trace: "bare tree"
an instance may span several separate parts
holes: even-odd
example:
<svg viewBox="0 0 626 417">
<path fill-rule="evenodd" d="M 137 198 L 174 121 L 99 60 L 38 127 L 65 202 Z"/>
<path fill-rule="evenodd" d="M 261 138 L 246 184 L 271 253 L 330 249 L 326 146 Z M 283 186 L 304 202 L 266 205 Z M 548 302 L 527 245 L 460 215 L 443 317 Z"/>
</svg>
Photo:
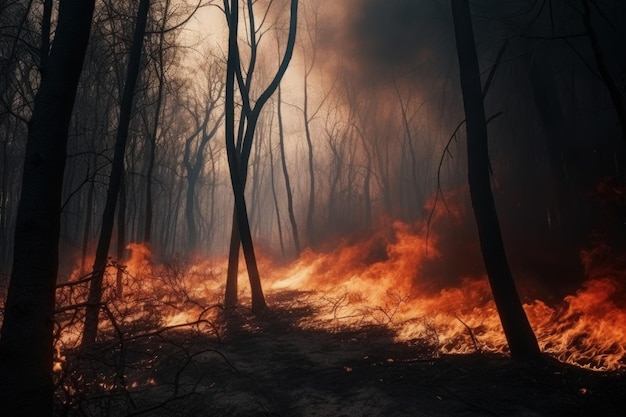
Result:
<svg viewBox="0 0 626 417">
<path fill-rule="evenodd" d="M 128 66 L 127 75 L 120 110 L 119 126 L 118 126 L 114 153 L 105 206 L 102 218 L 101 228 L 91 280 L 82 339 L 83 346 L 89 346 L 96 341 L 103 281 L 113 229 L 116 206 L 124 170 L 124 156 L 129 130 L 134 94 L 138 76 L 148 13 L 150 6 L 150 0 L 140 0 L 137 12 L 135 28 Z"/>
<path fill-rule="evenodd" d="M 477 224 L 483 258 L 494 298 L 513 359 L 529 360 L 538 358 L 540 354 L 538 343 L 521 304 L 507 260 L 490 183 L 490 171 L 487 126 L 482 95 L 482 89 L 478 61 L 475 46 L 473 28 L 468 0 L 451 0 L 465 112 L 466 120 L 468 163 L 468 174 L 471 199 Z"/>
<path fill-rule="evenodd" d="M 231 239 L 225 297 L 225 307 L 234 307 L 237 303 L 237 272 L 240 244 L 242 248 L 248 270 L 252 294 L 252 307 L 256 312 L 265 309 L 266 304 L 261 285 L 251 234 L 244 193 L 248 165 L 257 123 L 262 109 L 277 88 L 286 71 L 294 50 L 297 22 L 298 0 L 291 0 L 289 32 L 285 52 L 275 75 L 270 83 L 253 104 L 250 95 L 250 88 L 256 59 L 258 36 L 252 1 L 247 2 L 248 25 L 250 36 L 251 56 L 246 79 L 244 79 L 238 40 L 239 0 L 224 0 L 224 7 L 229 29 L 229 34 L 225 105 L 225 137 L 231 183 L 235 199 L 234 218 Z M 236 136 L 235 127 L 235 86 L 242 99 L 239 130 L 240 134 Z"/>
<path fill-rule="evenodd" d="M 52 361 L 53 357 L 53 322 L 51 318 L 54 312 L 55 290 L 58 268 L 58 245 L 60 225 L 61 197 L 69 127 L 77 89 L 90 33 L 94 4 L 94 0 L 62 0 L 59 5 L 58 21 L 53 45 L 43 71 L 30 122 L 15 237 L 13 266 L 0 339 L 0 408 L 17 416 L 51 416 L 53 411 Z"/>
<path fill-rule="evenodd" d="M 285 146 L 284 144 L 285 140 L 282 111 L 282 104 L 281 89 L 279 85 L 277 96 L 277 115 L 279 138 L 279 147 L 283 176 L 285 183 L 287 202 L 289 219 L 291 225 L 293 241 L 297 257 L 302 252 L 298 231 L 297 222 L 295 218 L 293 203 L 293 193 L 290 181 L 285 152 Z"/>
<path fill-rule="evenodd" d="M 197 248 L 198 237 L 195 212 L 196 202 L 196 187 L 205 163 L 205 152 L 210 140 L 214 137 L 221 125 L 224 115 L 223 110 L 216 116 L 223 92 L 223 82 L 216 80 L 217 72 L 210 69 L 206 75 L 208 87 L 206 103 L 202 103 L 204 110 L 203 120 L 196 122 L 198 129 L 186 138 L 183 160 L 187 174 L 187 186 L 185 204 L 185 216 L 187 228 L 187 242 L 188 250 L 193 254 Z M 217 68 L 214 64 L 213 69 Z"/>
</svg>

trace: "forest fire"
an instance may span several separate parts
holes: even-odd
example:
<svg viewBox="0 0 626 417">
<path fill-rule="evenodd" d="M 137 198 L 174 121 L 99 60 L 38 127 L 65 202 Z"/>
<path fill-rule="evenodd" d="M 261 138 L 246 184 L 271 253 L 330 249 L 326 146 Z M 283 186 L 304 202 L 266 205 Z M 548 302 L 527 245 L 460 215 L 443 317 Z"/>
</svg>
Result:
<svg viewBox="0 0 626 417">
<path fill-rule="evenodd" d="M 416 347 L 416 355 L 465 354 L 475 352 L 507 353 L 508 349 L 486 278 L 464 278 L 458 286 L 434 290 L 429 277 L 420 275 L 422 263 L 440 256 L 436 248 L 436 238 L 430 237 L 427 249 L 425 234 L 411 225 L 396 222 L 387 230 L 355 243 L 344 243 L 334 251 L 320 254 L 307 249 L 298 260 L 286 266 L 275 266 L 267 257 L 261 261 L 266 291 L 271 307 L 283 308 L 308 307 L 312 313 L 298 321 L 297 327 L 332 332 L 349 329 L 356 330 L 370 326 L 384 326 L 395 333 L 395 341 Z M 150 251 L 145 245 L 130 244 L 132 256 L 124 267 L 123 298 L 118 298 L 116 289 L 115 268 L 109 268 L 105 311 L 100 328 L 106 337 L 115 338 L 115 333 L 123 332 L 137 339 L 167 329 L 183 327 L 220 336 L 219 314 L 227 261 L 197 261 L 191 264 L 180 261 L 159 264 L 152 261 Z M 543 351 L 564 362 L 593 370 L 618 370 L 626 368 L 626 310 L 618 298 L 623 295 L 618 276 L 606 270 L 595 272 L 589 267 L 589 276 L 582 288 L 555 306 L 540 300 L 530 300 L 524 307 Z M 60 372 L 64 350 L 79 345 L 81 321 L 73 311 L 63 313 L 55 369 Z M 59 306 L 78 304 L 86 292 L 68 284 L 59 290 Z M 248 289 L 245 284 L 240 291 L 245 300 Z M 248 278 L 242 270 L 239 277 L 242 283 Z M 280 305 L 287 298 L 288 306 Z"/>
<path fill-rule="evenodd" d="M 593 415 L 609 407 L 609 415 L 623 415 L 626 381 L 626 115 L 623 90 L 626 1 L 567 2 L 547 8 L 543 2 L 435 2 L 354 0 L 212 1 L 140 0 L 136 2 L 15 1 L 0 9 L 0 409 L 13 415 L 113 416 L 252 415 L 416 415 L 416 406 L 427 415 Z"/>
</svg>

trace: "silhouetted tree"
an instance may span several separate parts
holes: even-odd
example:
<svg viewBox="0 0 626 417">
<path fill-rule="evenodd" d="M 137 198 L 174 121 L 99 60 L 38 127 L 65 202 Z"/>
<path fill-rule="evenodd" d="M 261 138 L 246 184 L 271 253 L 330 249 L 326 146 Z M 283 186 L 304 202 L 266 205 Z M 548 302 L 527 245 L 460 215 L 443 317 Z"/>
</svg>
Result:
<svg viewBox="0 0 626 417">
<path fill-rule="evenodd" d="M 507 260 L 490 182 L 490 169 L 488 149 L 488 138 L 479 67 L 475 46 L 473 28 L 468 0 L 451 0 L 462 89 L 466 120 L 468 163 L 468 177 L 472 204 L 476 220 L 483 257 L 493 295 L 511 353 L 512 358 L 526 360 L 538 358 L 540 354 L 538 344 L 521 304 Z"/>
<path fill-rule="evenodd" d="M 102 291 L 103 279 L 106 267 L 113 229 L 118 196 L 124 173 L 124 156 L 129 130 L 134 93 L 139 72 L 141 55 L 146 27 L 148 11 L 150 6 L 150 0 L 140 0 L 137 13 L 136 24 L 131 48 L 126 80 L 120 108 L 120 116 L 111 171 L 104 210 L 102 218 L 101 228 L 91 280 L 85 319 L 85 324 L 82 337 L 82 346 L 88 346 L 94 343 L 96 339 Z"/>
<path fill-rule="evenodd" d="M 14 416 L 51 416 L 53 409 L 52 363 L 53 359 L 53 319 L 55 300 L 55 288 L 58 270 L 58 248 L 60 225 L 61 197 L 69 126 L 90 32 L 95 0 L 60 0 L 58 18 L 53 45 L 42 71 L 42 77 L 30 122 L 14 242 L 14 258 L 0 341 L 0 409 Z"/>
<path fill-rule="evenodd" d="M 298 231 L 297 222 L 295 218 L 293 203 L 293 193 L 290 181 L 285 152 L 285 146 L 284 144 L 285 140 L 282 110 L 282 104 L 281 89 L 279 85 L 278 89 L 277 100 L 277 115 L 279 138 L 279 145 L 281 164 L 285 185 L 288 209 L 288 213 L 292 231 L 292 237 L 297 257 L 302 252 Z"/>
<path fill-rule="evenodd" d="M 229 32 L 225 103 L 225 137 L 231 183 L 235 199 L 234 218 L 231 237 L 225 296 L 225 306 L 234 307 L 237 303 L 237 273 L 240 244 L 243 251 L 251 286 L 253 310 L 258 311 L 267 308 L 261 285 L 251 234 L 244 193 L 248 165 L 257 123 L 262 109 L 277 88 L 287 69 L 294 50 L 297 22 L 298 0 L 290 0 L 290 19 L 288 39 L 284 54 L 275 76 L 253 105 L 250 96 L 250 87 L 254 68 L 256 64 L 257 42 L 257 29 L 254 19 L 253 2 L 249 1 L 247 5 L 248 28 L 250 32 L 251 57 L 246 79 L 244 79 L 238 42 L 239 0 L 224 0 L 225 10 Z M 239 136 L 235 131 L 235 82 L 242 100 L 242 106 L 240 115 Z"/>
<path fill-rule="evenodd" d="M 204 108 L 203 119 L 196 119 L 197 129 L 186 138 L 183 157 L 183 161 L 187 174 L 187 185 L 185 203 L 185 221 L 187 228 L 187 248 L 192 254 L 197 250 L 198 234 L 196 219 L 196 192 L 198 181 L 205 166 L 206 154 L 206 148 L 221 126 L 224 114 L 219 108 L 223 92 L 223 82 L 216 79 L 217 73 L 217 68 L 214 64 L 207 72 L 207 93 L 206 102 L 201 104 Z"/>
</svg>

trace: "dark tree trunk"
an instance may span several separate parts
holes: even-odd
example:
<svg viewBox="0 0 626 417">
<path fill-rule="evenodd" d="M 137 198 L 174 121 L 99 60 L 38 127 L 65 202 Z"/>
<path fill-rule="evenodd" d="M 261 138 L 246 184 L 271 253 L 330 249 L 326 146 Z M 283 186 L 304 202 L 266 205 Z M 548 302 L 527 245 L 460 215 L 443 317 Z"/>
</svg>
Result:
<svg viewBox="0 0 626 417">
<path fill-rule="evenodd" d="M 125 172 L 122 173 L 122 174 L 119 193 L 119 199 L 117 223 L 117 260 L 118 268 L 116 272 L 116 295 L 118 299 L 123 299 L 123 275 L 124 271 L 123 267 L 126 257 L 126 195 Z"/>
<path fill-rule="evenodd" d="M 95 188 L 94 181 L 93 177 L 89 179 L 89 188 L 87 198 L 85 213 L 85 221 L 83 233 L 83 237 L 81 259 L 81 275 L 85 273 L 86 269 L 86 263 L 87 255 L 89 251 L 89 243 L 91 235 L 91 227 Z M 90 167 L 93 162 L 95 170 L 95 158 L 92 157 L 90 161 Z M 92 175 L 89 173 L 90 177 Z M 95 178 L 95 173 L 93 175 Z"/>
<path fill-rule="evenodd" d="M 155 105 L 155 111 L 153 124 L 151 130 L 148 134 L 149 139 L 148 166 L 146 174 L 146 203 L 143 242 L 149 244 L 152 240 L 153 206 L 152 188 L 153 182 L 153 174 L 155 162 L 157 137 L 163 103 L 165 82 L 164 53 L 164 48 L 167 17 L 170 4 L 169 0 L 167 0 L 164 7 L 163 16 L 159 34 L 159 39 L 157 55 L 156 70 L 158 80 L 157 99 Z"/>
<path fill-rule="evenodd" d="M 238 300 L 238 272 L 239 256 L 241 241 L 239 237 L 239 229 L 236 211 L 234 208 L 229 247 L 229 257 L 227 269 L 227 278 L 225 292 L 225 301 L 224 299 L 225 308 L 232 308 L 236 307 Z"/>
<path fill-rule="evenodd" d="M 251 236 L 244 193 L 245 184 L 241 174 L 245 172 L 241 167 L 241 156 L 235 146 L 234 115 L 235 108 L 234 93 L 236 68 L 240 67 L 237 40 L 238 16 L 238 1 L 234 0 L 230 2 L 229 29 L 229 38 L 225 103 L 225 113 L 226 145 L 231 181 L 235 202 L 235 212 L 236 220 L 233 224 L 233 236 L 235 232 L 235 222 L 239 230 L 237 234 L 240 240 L 249 274 L 252 296 L 252 309 L 257 312 L 266 309 L 266 304 L 260 281 L 257 263 Z M 227 280 L 227 291 L 226 303 L 228 307 L 233 297 L 232 288 L 228 288 L 232 283 Z M 229 270 L 232 266 L 236 268 L 238 262 L 232 265 L 229 261 Z M 236 301 L 236 283 L 234 295 Z M 237 244 L 237 251 L 240 249 Z"/>
<path fill-rule="evenodd" d="M 13 416 L 51 416 L 53 409 L 53 394 L 52 375 L 55 290 L 58 268 L 58 245 L 60 225 L 61 197 L 69 125 L 90 32 L 94 5 L 94 0 L 61 0 L 60 5 L 55 40 L 45 67 L 30 122 L 22 182 L 22 190 L 16 223 L 13 266 L 4 314 L 4 320 L 0 338 L 0 410 Z"/>
<path fill-rule="evenodd" d="M 225 108 L 226 144 L 231 180 L 235 201 L 225 296 L 225 307 L 235 306 L 237 302 L 237 273 L 240 241 L 246 261 L 251 289 L 253 310 L 261 310 L 266 308 L 251 235 L 244 193 L 249 159 L 257 123 L 262 109 L 277 88 L 285 73 L 293 54 L 297 24 L 298 0 L 291 0 L 289 34 L 284 56 L 273 79 L 256 101 L 253 108 L 250 107 L 250 98 L 249 83 L 245 83 L 243 79 L 237 40 L 238 14 L 239 1 L 235 0 L 224 0 L 229 29 L 229 45 L 227 69 L 226 100 Z M 237 135 L 243 140 L 235 145 L 235 101 L 235 81 L 238 85 L 240 94 L 243 98 L 242 120 L 247 122 L 243 136 Z M 251 64 L 248 70 L 248 77 L 254 69 L 256 50 L 256 31 L 250 2 L 249 4 L 250 29 L 253 42 Z M 244 129 L 240 123 L 240 132 Z"/>
<path fill-rule="evenodd" d="M 474 210 L 483 257 L 493 295 L 510 350 L 512 358 L 524 360 L 537 359 L 540 355 L 538 344 L 521 304 L 507 260 L 491 187 L 488 150 L 488 139 L 478 61 L 475 47 L 473 30 L 468 0 L 451 0 L 461 78 L 461 82 L 466 119 L 468 160 L 468 174 L 471 199 Z"/>
<path fill-rule="evenodd" d="M 205 162 L 205 150 L 210 140 L 214 137 L 218 130 L 222 117 L 221 115 L 217 121 L 209 132 L 206 131 L 211 116 L 216 106 L 215 100 L 208 105 L 204 121 L 197 131 L 186 139 L 183 160 L 187 174 L 187 186 L 185 202 L 185 220 L 187 228 L 187 245 L 188 251 L 192 254 L 197 250 L 198 240 L 198 235 L 195 217 L 196 195 L 196 187 Z M 192 140 L 199 134 L 201 138 L 195 155 L 192 159 L 191 150 Z"/>
<path fill-rule="evenodd" d="M 292 230 L 292 234 L 296 255 L 299 256 L 301 252 L 301 249 L 298 231 L 293 205 L 293 194 L 291 188 L 285 153 L 284 142 L 283 120 L 282 115 L 281 90 L 279 85 L 277 97 L 277 111 L 280 153 L 282 169 L 285 182 L 289 218 Z"/>
<path fill-rule="evenodd" d="M 102 291 L 103 279 L 105 271 L 114 223 L 115 212 L 117 200 L 124 170 L 124 156 L 129 130 L 134 91 L 139 72 L 139 67 L 149 7 L 151 0 L 141 0 L 138 7 L 137 17 L 128 67 L 127 76 L 120 108 L 120 116 L 109 183 L 99 238 L 93 270 L 86 312 L 85 323 L 82 340 L 82 346 L 88 346 L 94 343 L 96 339 Z"/>
<path fill-rule="evenodd" d="M 317 244 L 317 235 L 314 227 L 315 197 L 315 184 L 314 161 L 314 155 L 313 142 L 310 127 L 310 122 L 308 104 L 308 77 L 313 65 L 311 67 L 305 70 L 303 92 L 303 113 L 305 132 L 305 136 L 307 144 L 308 156 L 309 184 L 309 198 L 307 210 L 306 225 L 306 231 L 309 244 L 313 247 Z"/>
<path fill-rule="evenodd" d="M 270 132 L 269 141 L 270 167 L 271 188 L 277 222 L 278 233 L 279 237 L 279 242 L 281 250 L 281 254 L 284 258 L 285 252 L 284 243 L 282 233 L 282 224 L 279 207 L 275 184 L 274 161 L 272 138 L 272 136 Z"/>
</svg>

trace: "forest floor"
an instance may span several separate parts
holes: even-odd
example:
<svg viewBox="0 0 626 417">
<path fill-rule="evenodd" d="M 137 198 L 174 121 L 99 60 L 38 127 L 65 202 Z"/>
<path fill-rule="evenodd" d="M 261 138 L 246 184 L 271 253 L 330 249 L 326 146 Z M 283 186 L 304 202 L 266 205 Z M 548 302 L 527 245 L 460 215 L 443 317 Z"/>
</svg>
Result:
<svg viewBox="0 0 626 417">
<path fill-rule="evenodd" d="M 157 334 L 125 347 L 125 379 L 128 384 L 121 394 L 110 388 L 108 392 L 75 394 L 72 389 L 66 391 L 71 404 L 62 414 L 72 415 L 151 416 L 314 416 L 319 417 L 386 416 L 625 416 L 626 405 L 626 372 L 595 372 L 563 364 L 549 358 L 534 364 L 515 362 L 502 355 L 479 353 L 468 355 L 438 355 L 426 346 L 394 342 L 393 334 L 382 325 L 331 331 L 306 329 L 296 324 L 311 313 L 307 307 L 295 307 L 274 298 L 272 311 L 258 317 L 243 309 L 232 313 L 219 324 L 224 328 L 219 340 L 186 333 Z M 91 357 L 85 356 L 75 363 L 90 364 L 91 379 L 102 373 L 94 363 L 107 364 L 106 352 L 102 351 Z M 84 381 L 90 377 L 87 372 L 78 378 L 74 372 L 73 381 Z"/>
</svg>

